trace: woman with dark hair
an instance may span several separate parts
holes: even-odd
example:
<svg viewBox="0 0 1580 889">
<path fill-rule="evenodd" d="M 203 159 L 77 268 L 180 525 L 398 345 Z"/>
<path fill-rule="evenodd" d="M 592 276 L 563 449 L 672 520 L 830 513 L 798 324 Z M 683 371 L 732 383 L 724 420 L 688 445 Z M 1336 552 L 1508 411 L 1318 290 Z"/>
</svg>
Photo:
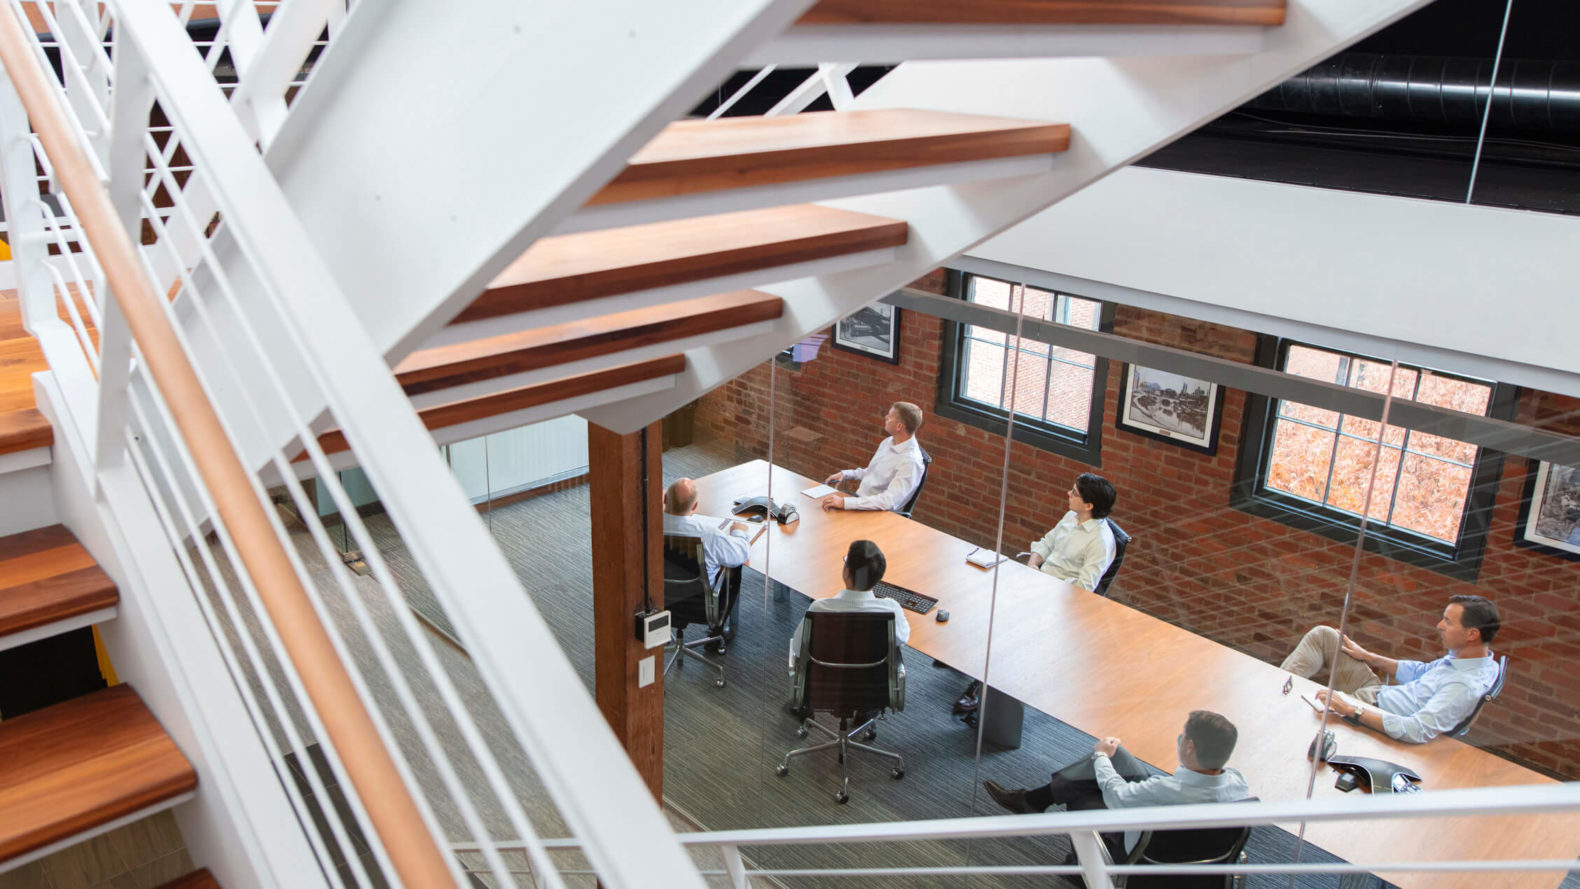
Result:
<svg viewBox="0 0 1580 889">
<path fill-rule="evenodd" d="M 882 578 L 886 570 L 886 559 L 877 545 L 869 540 L 857 540 L 850 544 L 844 561 L 843 578 L 845 589 L 831 597 L 814 601 L 807 611 L 859 611 L 892 612 L 895 616 L 895 641 L 903 646 L 909 638 L 910 626 L 902 606 L 896 600 L 874 596 L 872 590 Z M 792 670 L 800 644 L 803 622 L 796 629 L 790 642 L 789 659 Z"/>
</svg>

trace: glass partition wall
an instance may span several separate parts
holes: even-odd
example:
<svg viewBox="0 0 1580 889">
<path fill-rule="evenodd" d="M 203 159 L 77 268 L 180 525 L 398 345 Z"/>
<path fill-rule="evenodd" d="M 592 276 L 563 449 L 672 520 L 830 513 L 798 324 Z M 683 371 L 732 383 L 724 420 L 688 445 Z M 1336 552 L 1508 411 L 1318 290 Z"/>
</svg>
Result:
<svg viewBox="0 0 1580 889">
<path fill-rule="evenodd" d="M 692 478 L 698 514 L 735 540 L 747 564 L 719 572 L 736 600 L 718 640 L 702 612 L 682 620 L 691 655 L 665 652 L 665 802 L 680 821 L 706 830 L 925 819 L 1032 810 L 1073 789 L 1048 783 L 1065 766 L 1088 767 L 1103 738 L 1121 743 L 1108 762 L 1135 778 L 1173 774 L 1219 798 L 1341 799 L 1340 770 L 1307 754 L 1331 730 L 1335 755 L 1374 757 L 1414 771 L 1423 790 L 1574 780 L 1580 773 L 1580 729 L 1572 677 L 1580 666 L 1580 428 L 1575 398 L 1465 372 L 1146 310 L 1008 280 L 940 271 L 682 406 L 663 421 L 663 485 Z M 592 691 L 593 647 L 585 421 L 572 417 L 444 445 L 451 464 Z M 901 757 L 855 748 L 786 754 L 830 738 L 792 713 L 792 639 L 813 601 L 844 595 L 847 549 L 869 539 L 885 556 L 884 582 L 924 598 L 903 612 L 905 700 L 852 740 Z M 1442 860 L 1471 855 L 1487 826 L 1446 819 L 1426 833 L 1403 822 L 1294 824 L 1252 830 L 1244 851 L 1254 863 L 1389 862 L 1407 848 Z M 1067 860 L 1067 839 L 1034 838 L 755 850 L 758 865 L 787 867 L 1046 866 Z M 1503 847 L 1525 849 L 1545 828 L 1498 821 Z M 1300 886 L 1369 886 L 1365 875 L 1303 874 Z M 1046 875 L 974 876 L 982 886 L 1045 886 Z M 1457 683 L 1474 693 L 1419 716 L 1435 690 Z M 444 614 L 415 588 L 409 604 L 440 634 Z M 1397 886 L 1441 885 L 1442 874 L 1379 873 Z M 762 516 L 730 516 L 738 498 L 767 497 Z M 1451 650 L 1455 683 L 1423 673 Z M 913 489 L 891 503 L 884 499 L 883 476 Z M 851 508 L 824 509 L 830 479 Z M 1315 700 L 1340 693 L 1339 712 L 1319 713 Z M 810 704 L 815 722 L 835 729 L 839 718 Z M 399 569 L 401 543 L 389 536 L 385 560 Z M 1135 838 L 1113 837 L 1113 855 L 1129 855 Z M 1548 873 L 1498 876 L 1552 886 Z M 377 498 L 361 505 L 377 538 Z M 1258 875 L 1251 886 L 1288 885 L 1288 877 Z M 1496 605 L 1502 626 L 1492 629 L 1482 598 Z M 1224 725 L 1234 726 L 1233 749 L 1224 761 Z"/>
</svg>

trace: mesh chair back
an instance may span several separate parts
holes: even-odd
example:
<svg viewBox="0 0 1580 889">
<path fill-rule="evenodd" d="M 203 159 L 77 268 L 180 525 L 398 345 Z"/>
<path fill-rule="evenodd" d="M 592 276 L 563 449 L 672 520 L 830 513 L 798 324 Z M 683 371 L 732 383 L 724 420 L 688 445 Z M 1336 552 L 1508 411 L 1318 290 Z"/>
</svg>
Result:
<svg viewBox="0 0 1580 889">
<path fill-rule="evenodd" d="M 1238 859 L 1248 840 L 1251 830 L 1250 826 L 1157 831 L 1147 833 L 1130 856 L 1133 864 L 1211 864 L 1232 863 Z M 1124 882 L 1127 889 L 1216 889 L 1230 885 L 1232 878 L 1222 874 L 1193 876 L 1179 874 L 1153 876 L 1137 872 Z M 1255 796 L 1242 801 L 1256 801 Z"/>
<path fill-rule="evenodd" d="M 886 612 L 829 612 L 809 611 L 805 616 L 801 662 L 796 679 L 803 683 L 802 708 L 810 712 L 830 713 L 840 717 L 858 717 L 884 710 L 890 706 L 892 660 L 894 649 L 894 614 Z"/>
<path fill-rule="evenodd" d="M 1124 560 L 1127 548 L 1132 539 L 1130 535 L 1124 531 L 1111 519 L 1107 519 L 1108 523 L 1115 542 L 1115 552 L 1113 560 L 1101 578 L 1095 591 L 1098 595 L 1106 596 L 1110 587 L 1118 572 Z"/>
<path fill-rule="evenodd" d="M 664 607 L 671 612 L 671 620 L 677 629 L 683 629 L 693 623 L 712 623 L 710 612 L 719 610 L 718 595 L 712 588 L 706 575 L 703 545 L 700 538 L 688 536 L 666 535 L 663 540 L 664 580 Z"/>
<path fill-rule="evenodd" d="M 918 447 L 922 457 L 923 467 L 922 474 L 915 489 L 907 500 L 897 512 L 906 517 L 910 517 L 913 510 L 919 499 L 922 490 L 925 485 L 933 458 L 923 449 Z"/>
<path fill-rule="evenodd" d="M 1498 671 L 1497 676 L 1490 688 L 1478 699 L 1474 708 L 1467 718 L 1447 734 L 1452 737 L 1462 737 L 1469 733 L 1478 719 L 1484 706 L 1498 697 L 1504 687 L 1508 670 L 1508 655 L 1502 655 L 1498 661 Z"/>
</svg>

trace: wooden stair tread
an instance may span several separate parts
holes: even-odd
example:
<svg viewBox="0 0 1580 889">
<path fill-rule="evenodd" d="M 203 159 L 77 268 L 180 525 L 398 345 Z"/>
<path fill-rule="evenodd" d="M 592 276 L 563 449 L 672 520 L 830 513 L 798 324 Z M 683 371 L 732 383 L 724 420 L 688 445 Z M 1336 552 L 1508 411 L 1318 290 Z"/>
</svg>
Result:
<svg viewBox="0 0 1580 889">
<path fill-rule="evenodd" d="M 682 372 L 686 364 L 684 355 L 678 354 L 597 371 L 574 375 L 529 386 L 512 389 L 426 408 L 418 412 L 419 418 L 430 431 L 567 399 Z M 326 455 L 345 451 L 350 448 L 342 432 L 336 430 L 321 434 L 319 442 Z M 305 452 L 295 457 L 293 463 L 308 459 Z"/>
<path fill-rule="evenodd" d="M 587 202 L 593 205 L 946 164 L 1062 152 L 1068 148 L 1070 127 L 1064 124 L 915 109 L 880 109 L 876 110 L 816 112 L 774 117 L 747 117 L 676 121 L 632 157 L 623 171 Z"/>
<path fill-rule="evenodd" d="M 0 722 L 0 862 L 38 850 L 194 790 L 197 784 L 196 772 L 130 686 L 124 684 Z"/>
<path fill-rule="evenodd" d="M 0 412 L 0 454 L 13 453 L 53 445 L 53 429 L 45 416 L 35 408 L 30 407 Z"/>
<path fill-rule="evenodd" d="M 905 244 L 909 226 L 903 221 L 811 204 L 774 207 L 542 238 L 490 283 L 487 290 L 450 323 L 459 323 L 577 302 L 671 284 L 684 283 Z"/>
<path fill-rule="evenodd" d="M 46 417 L 37 409 L 31 377 L 33 373 L 47 370 L 48 366 L 38 344 L 26 331 L 22 324 L 19 301 L 14 290 L 0 291 L 0 455 L 53 445 L 53 430 Z"/>
<path fill-rule="evenodd" d="M 740 290 L 455 344 L 424 349 L 410 355 L 395 367 L 396 378 L 410 395 L 503 376 L 778 318 L 784 310 L 780 297 L 754 290 Z"/>
<path fill-rule="evenodd" d="M 819 0 L 797 23 L 805 25 L 894 24 L 957 24 L 1054 25 L 1090 24 L 1129 25 L 1223 25 L 1276 26 L 1284 24 L 1286 0 L 970 0 Z"/>
<path fill-rule="evenodd" d="M 113 606 L 119 601 L 115 584 L 67 529 L 57 525 L 0 538 L 0 636 L 20 632 Z"/>
<path fill-rule="evenodd" d="M 202 869 L 161 885 L 155 889 L 221 889 L 220 884 L 207 869 Z"/>
</svg>

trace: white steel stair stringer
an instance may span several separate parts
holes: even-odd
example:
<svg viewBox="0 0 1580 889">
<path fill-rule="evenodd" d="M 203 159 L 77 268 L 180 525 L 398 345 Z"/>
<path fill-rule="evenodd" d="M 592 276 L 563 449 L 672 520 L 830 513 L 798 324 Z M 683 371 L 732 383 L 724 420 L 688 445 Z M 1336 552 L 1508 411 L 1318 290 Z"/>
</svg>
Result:
<svg viewBox="0 0 1580 889">
<path fill-rule="evenodd" d="M 392 363 L 425 341 L 482 291 L 489 281 L 623 169 L 628 158 L 730 74 L 743 53 L 785 29 L 810 0 L 682 0 L 659 4 L 636 0 L 595 4 L 533 4 L 486 0 L 460 6 L 440 0 L 412 0 L 400 3 L 358 3 L 296 102 L 265 156 L 269 167 L 378 347 Z"/>
<path fill-rule="evenodd" d="M 910 282 L 1000 232 L 1188 132 L 1338 50 L 1430 2 L 1426 0 L 1383 0 L 1363 5 L 1344 0 L 1291 0 L 1285 25 L 1265 31 L 1263 52 L 1229 57 L 1153 57 L 904 63 L 855 99 L 855 108 L 911 107 L 1070 123 L 1073 129 L 1070 149 L 1057 157 L 1049 174 L 910 190 L 827 202 L 841 208 L 906 220 L 911 226 L 910 239 L 892 264 L 759 288 L 785 298 L 785 312 L 769 333 L 687 352 L 687 370 L 674 390 L 582 412 L 586 419 L 623 433 L 638 429 L 766 360 L 790 344 Z"/>
</svg>

